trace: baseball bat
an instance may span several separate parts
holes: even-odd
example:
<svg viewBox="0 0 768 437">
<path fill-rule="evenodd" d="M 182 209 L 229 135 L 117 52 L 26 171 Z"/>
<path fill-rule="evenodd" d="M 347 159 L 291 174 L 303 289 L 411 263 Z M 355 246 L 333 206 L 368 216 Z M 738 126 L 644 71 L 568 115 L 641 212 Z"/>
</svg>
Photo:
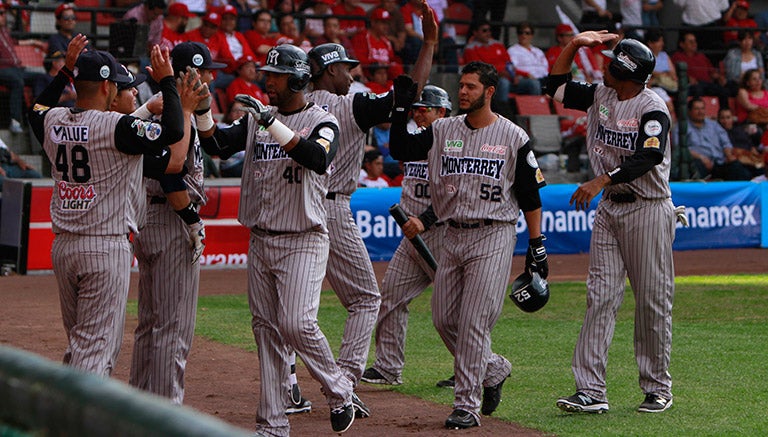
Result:
<svg viewBox="0 0 768 437">
<path fill-rule="evenodd" d="M 435 272 L 437 268 L 437 264 L 433 255 L 419 234 L 417 235 L 409 239 L 419 254 Z M 401 228 L 408 221 L 408 217 L 399 204 L 394 204 L 389 209 L 390 214 Z"/>
</svg>

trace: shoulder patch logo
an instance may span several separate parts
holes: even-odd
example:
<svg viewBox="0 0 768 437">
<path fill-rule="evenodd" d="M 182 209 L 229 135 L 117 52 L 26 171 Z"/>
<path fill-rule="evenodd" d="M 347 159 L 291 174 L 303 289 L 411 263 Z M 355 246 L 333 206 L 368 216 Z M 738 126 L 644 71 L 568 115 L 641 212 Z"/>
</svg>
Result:
<svg viewBox="0 0 768 437">
<path fill-rule="evenodd" d="M 533 151 L 529 151 L 527 155 L 526 156 L 526 160 L 528 164 L 531 168 L 538 169 L 539 167 L 538 163 L 536 159 Z"/>
<path fill-rule="evenodd" d="M 660 122 L 656 120 L 650 120 L 644 124 L 644 131 L 646 135 L 651 136 L 658 136 L 662 130 L 662 126 Z"/>
<path fill-rule="evenodd" d="M 608 108 L 601 104 L 599 107 L 599 114 L 601 118 L 607 118 L 610 116 L 610 112 Z"/>
<path fill-rule="evenodd" d="M 162 126 L 157 123 L 150 123 L 146 128 L 146 138 L 151 141 L 154 141 L 158 139 L 162 133 Z"/>
<path fill-rule="evenodd" d="M 660 148 L 660 141 L 657 137 L 653 136 L 655 137 L 650 137 L 645 140 L 643 144 L 644 149 L 645 148 L 651 148 L 656 149 Z"/>
<path fill-rule="evenodd" d="M 463 140 L 446 140 L 444 149 L 444 152 L 451 152 L 455 151 L 457 152 L 463 150 Z"/>
</svg>

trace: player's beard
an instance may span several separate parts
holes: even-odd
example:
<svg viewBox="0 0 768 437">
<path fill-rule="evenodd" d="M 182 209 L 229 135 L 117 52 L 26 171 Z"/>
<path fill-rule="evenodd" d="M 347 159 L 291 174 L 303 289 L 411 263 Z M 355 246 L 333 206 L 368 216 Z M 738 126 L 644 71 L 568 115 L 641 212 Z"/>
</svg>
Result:
<svg viewBox="0 0 768 437">
<path fill-rule="evenodd" d="M 459 108 L 459 114 L 468 114 L 480 109 L 484 107 L 486 103 L 485 92 L 475 100 L 471 102 L 467 109 Z"/>
</svg>

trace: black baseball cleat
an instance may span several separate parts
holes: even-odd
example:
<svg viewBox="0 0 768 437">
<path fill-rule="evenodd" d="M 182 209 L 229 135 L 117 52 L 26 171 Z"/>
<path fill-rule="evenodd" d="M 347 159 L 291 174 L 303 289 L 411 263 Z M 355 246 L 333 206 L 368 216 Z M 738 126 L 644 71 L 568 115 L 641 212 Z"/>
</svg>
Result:
<svg viewBox="0 0 768 437">
<path fill-rule="evenodd" d="M 464 410 L 460 409 L 455 409 L 448 417 L 445 422 L 445 427 L 451 429 L 464 429 L 479 426 L 478 422 L 472 414 Z"/>
<path fill-rule="evenodd" d="M 286 415 L 304 413 L 311 412 L 312 406 L 312 402 L 308 400 L 301 396 L 299 402 L 295 403 L 291 400 L 291 405 L 288 406 L 285 411 Z"/>
<path fill-rule="evenodd" d="M 371 367 L 365 370 L 361 378 L 362 381 L 372 384 L 397 385 L 401 385 L 403 381 L 399 378 L 394 380 L 390 380 L 386 377 L 383 374 L 373 367 Z"/>
<path fill-rule="evenodd" d="M 355 410 L 352 404 L 337 408 L 331 410 L 330 419 L 333 431 L 340 434 L 348 430 L 354 421 L 355 417 Z"/>
<path fill-rule="evenodd" d="M 662 396 L 652 393 L 646 395 L 644 402 L 638 407 L 638 412 L 653 413 L 657 413 L 665 411 L 671 407 L 673 403 L 672 397 L 668 399 Z"/>
<path fill-rule="evenodd" d="M 501 401 L 502 388 L 505 381 L 509 376 L 509 375 L 502 380 L 502 381 L 495 385 L 483 388 L 483 397 L 481 407 L 481 413 L 484 415 L 491 415 L 498 407 Z"/>
<path fill-rule="evenodd" d="M 444 380 L 437 381 L 436 386 L 441 388 L 446 387 L 452 388 L 455 387 L 455 375 L 453 375 L 449 378 Z"/>
<path fill-rule="evenodd" d="M 578 392 L 571 396 L 566 398 L 561 398 L 557 400 L 556 405 L 562 410 L 567 412 L 576 413 L 584 412 L 589 413 L 595 413 L 599 414 L 609 410 L 609 404 L 606 402 L 597 400 L 582 392 Z"/>
<path fill-rule="evenodd" d="M 357 395 L 354 391 L 352 394 L 352 403 L 355 413 L 356 418 L 367 418 L 371 416 L 371 412 L 370 410 Z"/>
</svg>

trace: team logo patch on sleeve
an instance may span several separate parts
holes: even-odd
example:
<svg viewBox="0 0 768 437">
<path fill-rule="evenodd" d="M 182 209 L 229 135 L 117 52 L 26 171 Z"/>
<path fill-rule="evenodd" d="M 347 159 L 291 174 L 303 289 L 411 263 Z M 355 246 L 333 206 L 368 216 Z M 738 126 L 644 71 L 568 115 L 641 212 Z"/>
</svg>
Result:
<svg viewBox="0 0 768 437">
<path fill-rule="evenodd" d="M 535 174 L 535 178 L 537 183 L 542 184 L 540 183 L 544 182 L 544 178 L 543 174 L 541 170 L 537 168 Z"/>
<path fill-rule="evenodd" d="M 330 147 L 331 143 L 327 140 L 323 138 L 321 138 L 316 141 L 316 142 L 322 146 L 325 149 L 326 153 L 330 151 Z"/>
<path fill-rule="evenodd" d="M 653 136 L 648 138 L 644 141 L 643 146 L 645 148 L 651 148 L 656 149 L 660 148 L 660 141 L 657 137 Z"/>
<path fill-rule="evenodd" d="M 656 120 L 651 120 L 646 122 L 644 126 L 644 130 L 645 134 L 652 137 L 660 134 L 662 130 L 662 126 L 660 122 Z"/>
<path fill-rule="evenodd" d="M 538 169 L 539 167 L 538 163 L 536 159 L 533 151 L 529 151 L 526 157 L 526 160 L 528 164 L 531 168 Z"/>
<path fill-rule="evenodd" d="M 33 106 L 33 111 L 40 113 L 44 112 L 50 109 L 50 107 L 37 103 Z"/>
<path fill-rule="evenodd" d="M 157 140 L 160 136 L 162 132 L 162 126 L 157 123 L 150 123 L 146 129 L 146 136 L 148 140 L 153 141 Z"/>
<path fill-rule="evenodd" d="M 328 127 L 323 127 L 318 131 L 318 135 L 329 142 L 331 142 L 334 140 L 335 136 L 333 129 L 332 129 Z"/>
</svg>

